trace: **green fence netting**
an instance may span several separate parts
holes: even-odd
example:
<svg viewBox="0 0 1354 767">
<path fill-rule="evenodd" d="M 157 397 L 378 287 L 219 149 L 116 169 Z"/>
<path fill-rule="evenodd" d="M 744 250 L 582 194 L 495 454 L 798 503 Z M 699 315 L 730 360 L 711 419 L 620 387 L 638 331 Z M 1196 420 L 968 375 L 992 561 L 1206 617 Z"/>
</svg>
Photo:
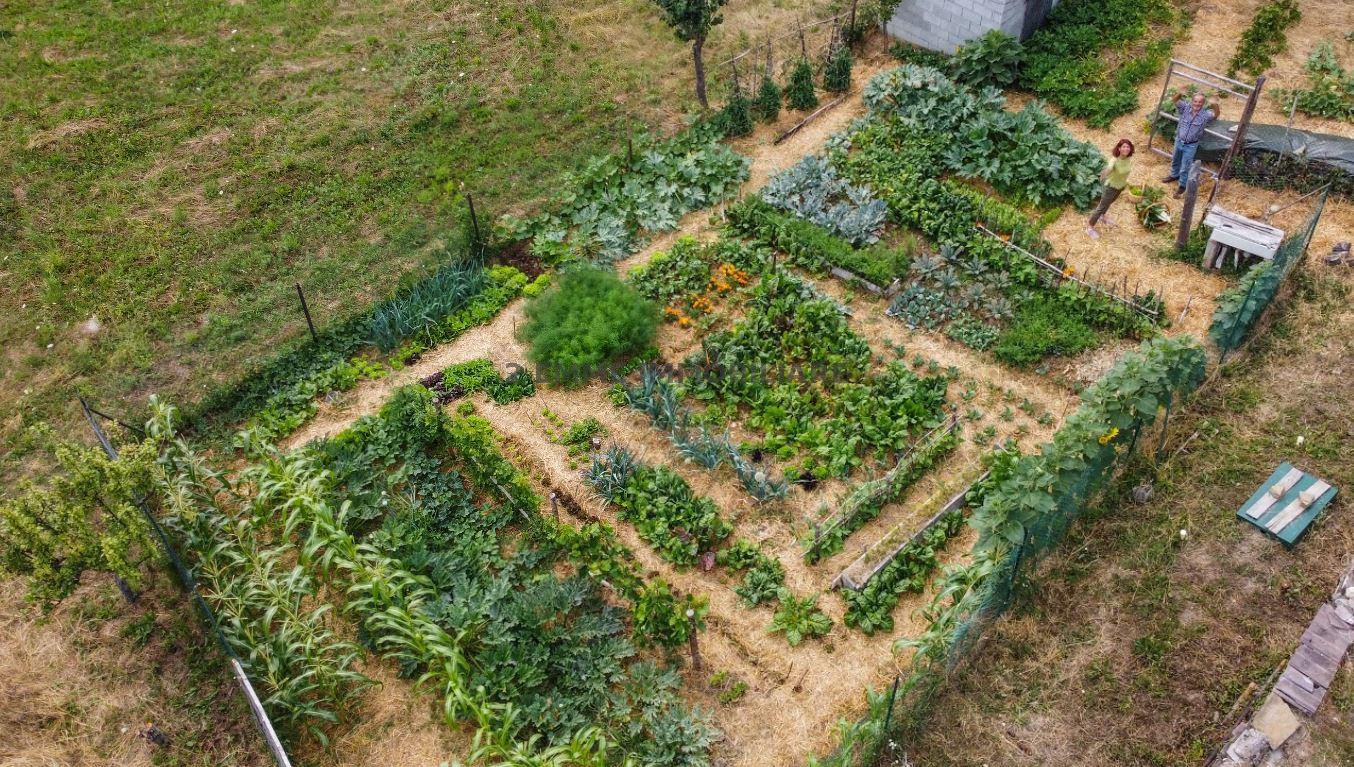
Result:
<svg viewBox="0 0 1354 767">
<path fill-rule="evenodd" d="M 1272 260 L 1264 262 L 1250 269 L 1238 283 L 1219 295 L 1218 304 L 1209 329 L 1209 338 L 1218 348 L 1223 358 L 1246 343 L 1257 322 L 1278 294 L 1283 284 L 1303 260 L 1312 236 L 1323 211 L 1329 191 L 1328 187 L 1316 193 L 1316 202 L 1313 210 L 1304 224 L 1285 238 Z"/>
<path fill-rule="evenodd" d="M 1136 351 L 1125 355 L 1101 381 L 1083 393 L 1080 407 L 1037 454 L 1022 457 L 973 512 L 970 523 L 980 532 L 971 563 L 947 568 L 931 604 L 921 610 L 928 628 L 925 634 L 899 643 L 915 651 L 910 669 L 884 691 L 868 693 L 869 712 L 864 719 L 840 724 L 840 747 L 826 758 L 810 760 L 811 767 L 861 767 L 875 763 L 886 750 L 905 749 L 909 737 L 917 732 L 945 680 L 981 637 L 985 629 L 1009 607 L 1017 579 L 1024 578 L 1043 554 L 1060 542 L 1094 496 L 1105 487 L 1128 458 L 1144 444 L 1143 433 L 1168 418 L 1173 402 L 1192 393 L 1204 379 L 1207 361 L 1202 345 L 1188 336 L 1148 340 Z"/>
</svg>

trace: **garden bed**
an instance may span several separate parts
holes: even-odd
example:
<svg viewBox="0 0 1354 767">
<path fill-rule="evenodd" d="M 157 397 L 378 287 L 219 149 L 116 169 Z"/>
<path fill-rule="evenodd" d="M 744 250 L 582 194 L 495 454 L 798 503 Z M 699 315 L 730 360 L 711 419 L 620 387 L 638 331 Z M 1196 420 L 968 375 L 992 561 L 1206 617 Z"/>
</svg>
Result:
<svg viewBox="0 0 1354 767">
<path fill-rule="evenodd" d="M 833 718 L 893 668 L 892 643 L 924 629 L 914 614 L 938 565 L 965 561 L 974 534 L 951 511 L 937 515 L 934 505 L 991 450 L 1006 439 L 1029 447 L 1052 434 L 1074 399 L 1057 367 L 1111 356 L 1143 327 L 1114 313 L 1086 313 L 1086 323 L 1099 323 L 1094 345 L 1081 357 L 1015 369 L 953 330 L 959 318 L 932 325 L 896 321 L 885 314 L 918 278 L 911 266 L 939 258 L 943 268 L 962 268 L 959 254 L 942 255 L 943 244 L 959 244 L 1004 273 L 1022 269 L 969 222 L 961 242 L 958 228 L 906 230 L 895 220 L 874 233 L 882 242 L 857 245 L 820 223 L 841 261 L 815 261 L 792 238 L 814 231 L 794 224 L 766 239 L 738 226 L 734 207 L 729 231 L 700 230 L 701 240 L 662 239 L 620 265 L 644 294 L 671 310 L 655 341 L 654 360 L 671 364 L 666 385 L 650 369 L 630 368 L 625 386 L 599 380 L 571 390 L 542 386 L 519 398 L 497 395 L 513 364 L 525 363 L 528 352 L 515 333 L 525 320 L 521 301 L 449 345 L 432 349 L 389 381 L 362 383 L 347 404 L 325 407 L 289 444 L 336 432 L 381 402 L 393 383 L 441 376 L 451 365 L 486 358 L 496 374 L 482 375 L 481 365 L 455 367 L 462 396 L 448 408 L 472 402 L 543 499 L 554 493 L 562 523 L 573 528 L 603 522 L 645 578 L 665 581 L 675 593 L 709 599 L 704 631 L 698 634 L 705 669 L 682 666 L 682 698 L 709 707 L 728 739 L 713 752 L 738 765 L 781 765 L 818 749 Z M 1061 224 L 1046 226 L 970 184 L 957 182 L 941 191 L 985 214 L 979 221 L 1043 257 L 1060 243 L 1038 244 Z M 625 448 L 639 466 L 637 487 L 606 502 L 583 474 L 614 445 Z M 950 443 L 882 497 L 870 492 L 869 478 L 887 474 L 941 422 Z M 871 499 L 871 514 L 838 513 L 847 534 L 804 555 L 812 524 L 854 493 Z M 825 635 L 787 643 L 779 614 L 807 597 L 831 624 Z M 602 575 L 607 602 L 622 608 L 631 601 L 615 575 Z M 900 291 L 889 299 L 832 270 L 838 269 Z M 854 596 L 831 590 L 846 572 L 861 574 Z M 795 376 L 783 361 L 826 369 L 830 377 Z M 1063 300 L 1037 273 L 1026 288 Z M 769 175 L 754 156 L 752 178 Z M 894 209 L 901 198 L 895 190 L 883 196 Z"/>
</svg>

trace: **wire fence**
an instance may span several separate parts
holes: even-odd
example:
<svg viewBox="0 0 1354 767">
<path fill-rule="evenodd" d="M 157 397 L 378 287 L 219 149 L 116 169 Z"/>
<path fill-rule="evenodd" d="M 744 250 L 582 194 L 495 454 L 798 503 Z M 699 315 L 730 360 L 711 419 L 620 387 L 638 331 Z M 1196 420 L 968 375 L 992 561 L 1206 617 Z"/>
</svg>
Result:
<svg viewBox="0 0 1354 767">
<path fill-rule="evenodd" d="M 1159 410 L 1149 415 L 1139 414 L 1124 432 L 1123 447 L 1107 444 L 1089 459 L 1065 491 L 1055 496 L 1055 507 L 1025 525 L 1020 542 L 1005 548 L 983 568 L 975 568 L 969 596 L 956 599 L 961 609 L 949 612 L 942 620 L 949 622 L 931 627 L 948 635 L 947 642 L 939 653 L 917 653 L 910 668 L 897 676 L 887 692 L 871 694 L 869 716 L 844 727 L 840 748 L 823 760 L 811 762 L 812 767 L 867 767 L 878 763 L 890 752 L 905 752 L 908 739 L 919 733 L 941 689 L 958 664 L 972 652 L 988 627 L 1009 609 L 1018 583 L 1030 579 L 1032 569 L 1045 554 L 1062 540 L 1090 502 L 1136 454 L 1161 451 L 1155 440 L 1147 438 L 1168 427 L 1175 398 L 1189 397 L 1199 382 L 1191 380 L 1174 392 Z"/>
<path fill-rule="evenodd" d="M 143 498 L 137 498 L 136 504 L 151 528 L 180 584 L 188 593 L 204 624 L 210 631 L 227 658 L 232 674 L 250 710 L 261 737 L 278 767 L 291 767 L 291 761 L 248 675 L 240 658 L 221 631 L 215 613 L 200 594 L 194 577 L 183 561 L 167 533 Z M 82 396 L 79 403 L 96 439 L 107 456 L 112 460 L 118 460 L 119 454 L 98 419 L 103 418 L 129 429 L 134 428 L 95 409 Z"/>
<path fill-rule="evenodd" d="M 1228 356 L 1248 343 L 1255 335 L 1254 331 L 1263 316 L 1280 295 L 1284 285 L 1305 260 L 1306 254 L 1330 193 L 1330 187 L 1326 186 L 1314 193 L 1312 209 L 1302 224 L 1286 236 L 1271 259 L 1251 268 L 1240 281 L 1219 296 L 1218 306 L 1209 329 L 1209 337 L 1220 353 L 1220 359 L 1225 362 Z"/>
</svg>

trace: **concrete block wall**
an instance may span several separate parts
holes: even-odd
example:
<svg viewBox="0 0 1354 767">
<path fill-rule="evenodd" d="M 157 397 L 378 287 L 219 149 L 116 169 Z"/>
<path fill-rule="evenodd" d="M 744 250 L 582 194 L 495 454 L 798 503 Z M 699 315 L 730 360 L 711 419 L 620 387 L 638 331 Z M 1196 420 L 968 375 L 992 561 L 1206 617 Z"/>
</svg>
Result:
<svg viewBox="0 0 1354 767">
<path fill-rule="evenodd" d="M 1021 39 L 1028 38 L 1057 0 L 902 0 L 885 26 L 890 35 L 922 47 L 952 54 L 960 45 L 993 29 L 999 29 Z"/>
</svg>

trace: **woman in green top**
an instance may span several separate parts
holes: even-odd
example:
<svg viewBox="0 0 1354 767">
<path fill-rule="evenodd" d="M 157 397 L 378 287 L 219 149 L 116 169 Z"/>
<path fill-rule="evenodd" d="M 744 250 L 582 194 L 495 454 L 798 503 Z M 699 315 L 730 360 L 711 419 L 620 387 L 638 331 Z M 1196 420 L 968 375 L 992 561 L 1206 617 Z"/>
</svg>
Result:
<svg viewBox="0 0 1354 767">
<path fill-rule="evenodd" d="M 1100 202 L 1090 217 L 1087 229 L 1088 235 L 1093 239 L 1099 239 L 1099 232 L 1094 228 L 1102 218 L 1108 223 L 1113 223 L 1105 213 L 1126 187 L 1132 164 L 1131 158 L 1135 149 L 1133 143 L 1127 139 L 1119 139 L 1112 152 L 1112 159 L 1101 176 L 1105 186 Z"/>
</svg>

